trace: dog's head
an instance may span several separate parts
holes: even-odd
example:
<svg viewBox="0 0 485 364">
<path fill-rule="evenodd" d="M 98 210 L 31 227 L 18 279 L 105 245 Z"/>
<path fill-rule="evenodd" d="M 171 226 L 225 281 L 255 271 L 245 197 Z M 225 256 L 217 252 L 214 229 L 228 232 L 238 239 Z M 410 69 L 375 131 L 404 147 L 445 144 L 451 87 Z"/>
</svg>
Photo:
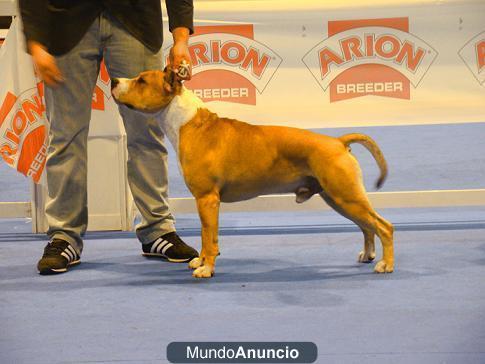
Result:
<svg viewBox="0 0 485 364">
<path fill-rule="evenodd" d="M 147 113 L 155 113 L 161 110 L 168 105 L 173 98 L 181 92 L 182 84 L 170 67 L 166 67 L 163 71 L 149 71 L 143 72 L 133 79 L 121 78 L 111 78 L 111 91 L 116 103 L 123 104 L 132 109 Z"/>
</svg>

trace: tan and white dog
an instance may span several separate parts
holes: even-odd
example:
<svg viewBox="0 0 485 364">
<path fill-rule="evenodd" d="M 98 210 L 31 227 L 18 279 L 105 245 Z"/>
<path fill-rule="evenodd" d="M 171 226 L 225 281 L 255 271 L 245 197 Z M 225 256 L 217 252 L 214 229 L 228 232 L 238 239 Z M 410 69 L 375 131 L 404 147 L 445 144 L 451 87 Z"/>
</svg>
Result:
<svg viewBox="0 0 485 364">
<path fill-rule="evenodd" d="M 164 71 L 147 71 L 132 79 L 112 79 L 112 94 L 117 102 L 144 113 L 153 113 L 178 154 L 178 158 L 185 182 L 195 198 L 202 226 L 202 248 L 200 256 L 190 262 L 194 277 L 207 278 L 213 276 L 218 252 L 218 223 L 220 202 L 232 202 L 250 199 L 264 194 L 295 193 L 297 203 L 304 202 L 317 193 L 337 212 L 356 223 L 364 233 L 364 249 L 359 253 L 358 262 L 371 262 L 375 257 L 374 235 L 379 236 L 383 249 L 383 257 L 375 266 L 375 273 L 392 273 L 394 264 L 393 247 L 393 225 L 375 212 L 368 199 L 363 185 L 359 164 L 350 152 L 349 144 L 358 143 L 364 146 L 374 157 L 380 169 L 380 176 L 376 184 L 379 189 L 387 175 L 387 166 L 383 155 L 376 143 L 368 136 L 360 134 L 349 134 L 336 138 L 318 134 L 305 130 L 289 127 L 253 125 L 232 119 L 220 117 L 207 109 L 203 102 L 176 80 L 172 71 Z"/>
</svg>

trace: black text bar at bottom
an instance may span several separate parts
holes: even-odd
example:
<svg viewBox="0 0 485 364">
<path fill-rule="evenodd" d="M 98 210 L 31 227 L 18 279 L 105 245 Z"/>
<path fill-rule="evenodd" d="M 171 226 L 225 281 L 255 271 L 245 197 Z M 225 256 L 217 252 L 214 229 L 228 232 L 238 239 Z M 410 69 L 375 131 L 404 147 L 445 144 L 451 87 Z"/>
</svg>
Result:
<svg viewBox="0 0 485 364">
<path fill-rule="evenodd" d="M 318 352 L 317 347 L 314 343 L 310 342 L 172 342 L 167 347 L 167 359 L 172 363 L 312 363 L 316 361 Z"/>
</svg>

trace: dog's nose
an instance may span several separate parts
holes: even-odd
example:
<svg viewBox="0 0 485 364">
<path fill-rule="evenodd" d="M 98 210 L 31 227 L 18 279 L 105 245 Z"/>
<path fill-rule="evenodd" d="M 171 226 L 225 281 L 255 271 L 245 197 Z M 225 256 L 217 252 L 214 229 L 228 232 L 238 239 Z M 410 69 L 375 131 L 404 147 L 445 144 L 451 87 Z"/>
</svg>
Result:
<svg viewBox="0 0 485 364">
<path fill-rule="evenodd" d="M 112 78 L 111 81 L 111 89 L 113 89 L 118 85 L 119 81 L 117 78 Z"/>
</svg>

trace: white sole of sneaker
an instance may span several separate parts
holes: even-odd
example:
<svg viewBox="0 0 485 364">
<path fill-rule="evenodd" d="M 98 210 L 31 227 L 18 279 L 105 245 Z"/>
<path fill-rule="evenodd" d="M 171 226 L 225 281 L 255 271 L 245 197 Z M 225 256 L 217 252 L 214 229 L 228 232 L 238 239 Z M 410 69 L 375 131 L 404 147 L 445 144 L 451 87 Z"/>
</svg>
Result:
<svg viewBox="0 0 485 364">
<path fill-rule="evenodd" d="M 67 271 L 69 267 L 80 264 L 81 262 L 81 260 L 79 259 L 74 261 L 73 261 L 68 264 L 67 268 L 55 269 L 50 269 L 51 272 L 58 273 L 63 273 Z"/>
<path fill-rule="evenodd" d="M 142 253 L 142 256 L 149 257 L 154 257 L 161 258 L 170 262 L 177 263 L 181 263 L 188 262 L 192 259 L 176 259 L 170 258 L 162 254 L 152 253 Z"/>
</svg>

